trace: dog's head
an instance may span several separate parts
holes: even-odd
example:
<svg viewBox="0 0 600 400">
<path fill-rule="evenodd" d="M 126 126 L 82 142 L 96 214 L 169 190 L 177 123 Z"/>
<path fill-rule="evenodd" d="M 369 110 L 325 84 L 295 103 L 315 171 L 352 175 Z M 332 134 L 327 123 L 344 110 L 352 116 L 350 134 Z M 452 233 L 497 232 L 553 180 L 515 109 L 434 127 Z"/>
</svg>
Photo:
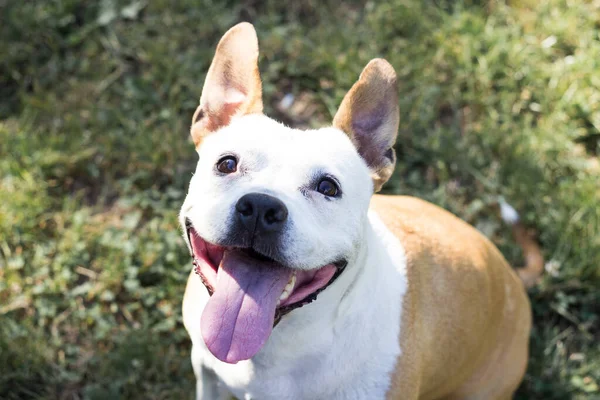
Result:
<svg viewBox="0 0 600 400">
<path fill-rule="evenodd" d="M 327 289 L 354 259 L 364 234 L 370 197 L 389 179 L 395 164 L 394 144 L 399 120 L 395 72 L 383 59 L 372 60 L 363 71 L 358 81 L 345 97 L 333 121 L 333 127 L 306 131 L 288 128 L 262 114 L 262 91 L 258 65 L 258 44 L 253 25 L 242 23 L 229 30 L 221 40 L 206 78 L 199 106 L 193 116 L 191 134 L 200 158 L 180 216 L 197 272 L 211 296 L 203 312 L 201 324 L 202 335 L 209 350 L 220 360 L 233 363 L 253 356 L 264 344 L 281 316 L 315 299 L 319 292 Z"/>
</svg>

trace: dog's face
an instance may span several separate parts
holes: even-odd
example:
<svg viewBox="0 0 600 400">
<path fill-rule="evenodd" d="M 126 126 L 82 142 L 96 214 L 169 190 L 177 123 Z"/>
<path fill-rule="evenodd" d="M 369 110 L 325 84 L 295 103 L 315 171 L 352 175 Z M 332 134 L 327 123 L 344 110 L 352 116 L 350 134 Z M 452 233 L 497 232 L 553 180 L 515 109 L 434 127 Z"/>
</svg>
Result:
<svg viewBox="0 0 600 400">
<path fill-rule="evenodd" d="M 211 295 L 202 315 L 201 330 L 207 347 L 220 360 L 233 363 L 253 356 L 264 345 L 273 327 L 283 315 L 315 299 L 319 292 L 327 289 L 353 260 L 360 246 L 371 195 L 389 178 L 395 163 L 393 148 L 398 125 L 397 95 L 393 68 L 383 60 L 373 60 L 345 98 L 334 120 L 333 127 L 307 131 L 288 128 L 262 115 L 261 85 L 257 67 L 258 47 L 255 31 L 250 24 L 240 24 L 230 30 L 221 41 L 206 79 L 200 104 L 193 118 L 192 136 L 200 157 L 180 217 L 198 274 Z"/>
<path fill-rule="evenodd" d="M 257 114 L 240 117 L 217 133 L 206 138 L 199 150 L 199 160 L 182 213 L 200 236 L 208 242 L 225 246 L 252 247 L 255 251 L 275 260 L 288 267 L 307 270 L 350 258 L 360 237 L 372 190 L 370 172 L 346 134 L 334 128 L 327 128 L 311 131 L 302 131 L 288 128 L 262 115 Z M 275 208 L 280 207 L 287 216 L 284 221 L 271 223 L 259 221 L 249 223 L 240 211 L 243 206 L 259 208 L 264 201 L 268 209 L 270 198 Z"/>
</svg>

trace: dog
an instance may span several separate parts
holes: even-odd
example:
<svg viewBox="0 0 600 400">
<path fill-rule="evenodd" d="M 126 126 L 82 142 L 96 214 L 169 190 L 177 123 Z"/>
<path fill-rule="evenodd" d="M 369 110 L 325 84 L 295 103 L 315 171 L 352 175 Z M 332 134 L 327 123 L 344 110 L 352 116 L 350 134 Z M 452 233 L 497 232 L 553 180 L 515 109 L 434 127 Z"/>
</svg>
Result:
<svg viewBox="0 0 600 400">
<path fill-rule="evenodd" d="M 399 123 L 398 95 L 394 68 L 382 58 L 370 61 L 343 100 L 330 128 L 302 131 L 287 127 L 263 115 L 261 79 L 258 68 L 258 40 L 252 24 L 242 23 L 231 28 L 219 41 L 191 127 L 191 136 L 200 157 L 179 216 L 193 263 L 183 301 L 183 323 L 192 340 L 192 362 L 197 381 L 197 399 L 340 399 L 510 399 L 522 380 L 528 360 L 528 343 L 532 316 L 525 286 L 493 244 L 471 226 L 441 208 L 413 197 L 374 195 L 391 176 L 396 160 L 394 149 Z M 524 274 L 534 283 L 543 264 L 538 245 L 524 232 L 515 210 L 503 204 L 503 216 L 513 224 L 529 261 Z"/>
</svg>

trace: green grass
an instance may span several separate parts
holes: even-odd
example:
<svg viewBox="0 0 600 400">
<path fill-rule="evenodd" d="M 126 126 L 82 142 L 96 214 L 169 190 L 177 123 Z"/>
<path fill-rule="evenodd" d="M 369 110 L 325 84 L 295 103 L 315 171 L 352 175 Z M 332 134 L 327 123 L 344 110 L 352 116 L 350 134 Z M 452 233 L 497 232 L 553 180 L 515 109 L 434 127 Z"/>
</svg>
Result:
<svg viewBox="0 0 600 400">
<path fill-rule="evenodd" d="M 344 4 L 303 0 L 287 6 L 282 2 L 112 1 L 57 0 L 41 2 L 8 1 L 0 5 L 0 280 L 0 399 L 191 399 L 195 382 L 188 359 L 189 343 L 181 323 L 180 303 L 190 262 L 175 220 L 196 160 L 187 132 L 216 43 L 225 30 L 240 20 L 251 20 L 258 30 L 267 112 L 296 126 L 318 126 L 329 122 L 340 100 L 369 59 L 383 55 L 394 65 L 399 75 L 401 118 L 397 171 L 385 191 L 417 195 L 448 208 L 490 236 L 514 266 L 521 263 L 520 253 L 493 205 L 501 194 L 520 210 L 527 224 L 535 229 L 552 270 L 531 293 L 535 317 L 529 369 L 518 399 L 600 399 L 600 73 L 600 7 L 598 3 L 551 0 L 535 7 L 525 1 L 511 4 L 404 0 Z M 290 91 L 299 100 L 291 113 L 278 110 L 277 100 Z"/>
</svg>

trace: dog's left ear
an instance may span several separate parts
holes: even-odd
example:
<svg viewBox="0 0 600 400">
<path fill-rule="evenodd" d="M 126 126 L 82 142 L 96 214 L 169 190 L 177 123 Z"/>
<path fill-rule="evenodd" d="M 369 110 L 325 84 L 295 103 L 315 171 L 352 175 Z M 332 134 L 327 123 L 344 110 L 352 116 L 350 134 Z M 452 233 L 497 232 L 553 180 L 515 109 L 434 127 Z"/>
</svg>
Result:
<svg viewBox="0 0 600 400">
<path fill-rule="evenodd" d="M 396 160 L 394 146 L 398 130 L 399 122 L 398 92 L 396 82 L 396 75 L 392 66 L 385 59 L 372 59 L 362 72 L 358 80 L 344 98 L 333 120 L 333 126 L 343 131 L 349 136 L 356 147 L 358 152 L 371 169 L 375 192 L 379 191 L 383 185 L 390 177 L 394 169 Z"/>
<path fill-rule="evenodd" d="M 262 97 L 262 87 L 258 65 L 258 41 L 255 29 L 250 23 L 243 22 L 238 24 L 227 31 L 218 44 L 216 52 L 206 77 L 200 101 L 200 105 L 195 112 L 192 121 L 191 133 L 194 144 L 198 147 L 205 136 L 229 124 L 232 118 L 246 114 L 261 113 L 263 108 Z"/>
</svg>

